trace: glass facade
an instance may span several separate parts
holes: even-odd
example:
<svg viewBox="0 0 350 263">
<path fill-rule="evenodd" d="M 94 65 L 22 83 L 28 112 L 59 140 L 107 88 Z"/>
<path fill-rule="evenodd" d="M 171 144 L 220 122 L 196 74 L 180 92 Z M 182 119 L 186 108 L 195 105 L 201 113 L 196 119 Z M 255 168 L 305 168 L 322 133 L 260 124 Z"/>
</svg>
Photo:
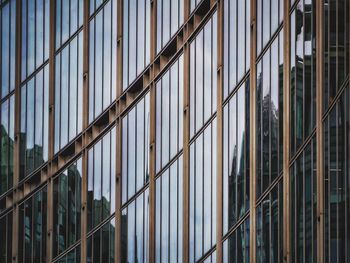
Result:
<svg viewBox="0 0 350 263">
<path fill-rule="evenodd" d="M 249 118 L 249 94 L 250 90 L 249 83 L 248 79 L 233 95 L 224 107 L 223 110 L 223 193 L 223 231 L 225 235 L 232 226 L 249 210 L 249 184 L 250 180 L 249 169 L 249 143 L 250 139 Z"/>
<path fill-rule="evenodd" d="M 183 69 L 183 56 L 181 56 L 162 77 L 156 84 L 156 172 L 158 172 L 171 160 L 176 156 L 178 152 L 182 150 L 183 140 Z"/>
<path fill-rule="evenodd" d="M 216 143 L 216 119 L 214 119 L 195 140 L 190 146 L 190 186 L 189 206 L 190 214 L 189 218 L 190 224 L 189 230 L 190 234 L 189 243 L 190 262 L 197 261 L 216 244 L 216 219 L 217 215 L 216 206 L 216 186 L 217 182 L 216 163 L 217 162 L 216 157 L 217 150 Z"/>
<path fill-rule="evenodd" d="M 49 42 L 50 30 L 49 26 L 50 16 L 50 0 L 22 0 L 22 33 L 21 40 L 22 38 L 21 74 L 22 72 L 21 79 L 23 81 L 29 76 L 49 58 Z"/>
<path fill-rule="evenodd" d="M 0 166 L 0 262 L 42 263 L 171 262 L 240 262 L 275 263 L 318 262 L 333 263 L 350 262 L 350 54 L 350 0 L 0 0 Z"/>
<path fill-rule="evenodd" d="M 16 18 L 16 0 L 12 0 L 10 1 L 1 1 L 0 17 L 1 29 L 1 47 L 0 51 L 1 59 L 1 72 L 0 76 L 1 90 L 1 98 L 5 98 L 6 96 L 14 90 L 15 86 L 15 54 L 16 32 L 16 25 L 17 27 Z"/>
<path fill-rule="evenodd" d="M 151 1 L 147 0 L 123 0 L 123 34 L 124 32 L 123 41 L 123 90 L 127 89 L 146 67 L 150 62 L 150 44 L 151 40 L 150 31 L 151 18 L 150 14 L 151 10 Z"/>
<path fill-rule="evenodd" d="M 89 23 L 90 30 L 89 35 L 89 74 L 89 122 L 91 122 L 99 115 L 115 100 L 116 96 L 117 48 L 117 9 L 115 1 L 108 1 L 103 7 L 92 19 Z"/>
<path fill-rule="evenodd" d="M 0 217 L 0 231 L 2 234 L 2 241 L 0 244 L 0 256 L 1 262 L 8 263 L 12 262 L 12 216 L 12 212 L 10 212 Z"/>
<path fill-rule="evenodd" d="M 92 147 L 88 151 L 88 170 L 87 174 L 88 178 L 88 190 L 87 195 L 88 201 L 87 205 L 88 213 L 88 230 L 90 230 L 98 225 L 115 212 L 115 179 L 116 167 L 115 163 L 116 157 L 116 128 L 114 128 L 108 133 Z"/>
<path fill-rule="evenodd" d="M 82 167 L 82 160 L 79 159 L 64 171 L 54 179 L 53 186 L 53 200 L 54 212 L 53 219 L 54 230 L 53 253 L 55 256 L 63 252 L 78 240 L 80 239 L 81 225 L 80 227 L 81 215 L 81 209 Z"/>
<path fill-rule="evenodd" d="M 257 94 L 256 103 L 257 125 L 256 133 L 257 145 L 257 169 L 256 173 L 257 181 L 257 198 L 261 195 L 279 175 L 282 169 L 283 151 L 283 32 L 282 29 L 257 64 Z"/>
<path fill-rule="evenodd" d="M 150 126 L 150 109 L 149 92 L 132 108 L 122 120 L 122 196 L 122 203 L 124 204 L 149 182 L 149 149 L 148 149 L 150 133 L 149 134 Z"/>
<path fill-rule="evenodd" d="M 15 113 L 14 109 L 15 107 L 14 94 L 9 99 L 3 100 L 0 106 L 0 118 L 1 128 L 0 135 L 1 133 L 0 144 L 0 153 L 1 151 L 0 160 L 1 167 L 0 182 L 0 195 L 4 193 L 11 188 L 13 184 L 14 166 L 14 129 Z"/>
<path fill-rule="evenodd" d="M 182 253 L 183 255 L 182 240 L 183 220 L 181 214 L 183 207 L 183 194 L 182 190 L 183 180 L 183 175 L 182 171 L 183 159 L 181 155 L 176 161 L 171 164 L 169 168 L 162 173 L 156 180 L 156 232 L 155 230 L 156 238 L 156 262 L 182 262 Z"/>
<path fill-rule="evenodd" d="M 49 110 L 49 67 L 47 64 L 43 69 L 39 71 L 21 87 L 21 120 L 20 145 L 21 143 L 20 152 L 20 179 L 24 178 L 39 167 L 43 163 L 48 160 L 48 144 Z"/>
<path fill-rule="evenodd" d="M 82 113 L 83 103 L 82 99 L 83 95 L 83 34 L 81 30 L 67 45 L 56 54 L 55 61 L 55 147 L 54 149 L 55 153 L 66 146 L 75 136 L 81 132 L 83 118 Z"/>
<path fill-rule="evenodd" d="M 46 262 L 46 238 L 47 224 L 46 220 L 47 214 L 47 186 L 46 186 L 40 190 L 32 196 L 19 205 L 18 244 L 18 252 L 19 250 L 18 262 L 36 262 L 41 263 Z"/>
</svg>

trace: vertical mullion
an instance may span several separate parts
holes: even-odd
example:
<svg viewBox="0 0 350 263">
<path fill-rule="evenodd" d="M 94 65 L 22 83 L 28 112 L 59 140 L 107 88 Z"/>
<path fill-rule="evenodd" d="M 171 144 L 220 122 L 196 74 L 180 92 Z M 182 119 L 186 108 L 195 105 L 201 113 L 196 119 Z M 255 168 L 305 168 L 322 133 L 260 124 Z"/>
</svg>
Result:
<svg viewBox="0 0 350 263">
<path fill-rule="evenodd" d="M 190 74 L 190 44 L 186 42 L 183 49 L 184 58 L 183 67 L 179 70 L 183 70 L 183 126 L 183 162 L 182 166 L 183 172 L 183 185 L 181 186 L 183 191 L 183 206 L 182 215 L 183 219 L 182 240 L 183 252 L 182 259 L 184 263 L 189 263 L 189 253 L 190 221 L 189 222 L 190 212 L 189 197 L 190 185 L 189 187 L 190 182 L 189 165 L 190 165 L 189 158 L 189 153 L 190 121 L 189 88 L 190 80 L 189 82 Z M 184 0 L 184 22 L 188 19 L 190 11 L 190 0 Z M 187 24 L 184 29 L 184 41 L 187 41 L 189 36 L 190 29 Z"/>
<path fill-rule="evenodd" d="M 289 12 L 290 6 L 290 1 L 284 1 L 284 31 L 283 40 L 284 44 L 283 53 L 283 118 L 283 126 L 285 130 L 283 137 L 283 222 L 285 222 L 283 245 L 283 255 L 286 263 L 291 263 L 291 244 L 292 240 L 290 240 L 291 230 L 291 216 L 294 216 L 294 212 L 292 215 L 290 209 L 291 202 L 291 198 L 293 198 L 290 193 L 290 177 L 295 175 L 290 175 L 289 163 L 290 157 L 290 114 L 290 61 L 292 58 L 290 56 L 291 43 L 290 42 L 291 37 L 290 34 L 290 16 Z"/>
<path fill-rule="evenodd" d="M 150 100 L 149 104 L 150 110 L 150 122 L 149 145 L 145 145 L 145 149 L 149 152 L 149 197 L 150 201 L 149 218 L 153 220 L 149 220 L 149 244 L 148 250 L 149 259 L 148 257 L 149 262 L 155 262 L 155 252 L 156 248 L 155 244 L 156 236 L 156 227 L 155 223 L 156 213 L 155 205 L 156 205 L 156 161 L 156 105 L 156 84 L 153 80 L 150 85 Z M 157 0 L 153 0 L 150 4 L 150 61 L 153 61 L 156 55 L 157 33 L 156 27 L 157 15 Z M 154 67 L 151 71 L 151 80 L 155 74 Z M 146 20 L 147 15 L 146 9 L 147 4 L 144 4 L 145 10 L 144 9 L 145 14 L 144 16 Z M 138 75 L 137 68 L 137 60 L 136 63 L 136 76 Z M 145 33 L 144 41 L 147 41 L 147 36 Z M 143 67 L 145 63 L 146 56 L 144 56 Z M 138 24 L 136 20 L 136 27 L 138 31 Z M 145 24 L 146 27 L 147 20 Z M 136 57 L 137 59 L 137 52 Z"/>
<path fill-rule="evenodd" d="M 257 92 L 256 87 L 257 85 L 256 78 L 257 38 L 257 27 L 256 16 L 257 18 L 256 10 L 257 4 L 255 0 L 250 0 L 250 63 L 250 74 L 249 78 L 250 86 L 250 99 L 249 97 L 250 105 L 250 134 L 252 135 L 250 141 L 250 152 L 249 161 L 250 171 L 249 175 L 250 179 L 250 233 L 250 254 L 251 262 L 254 263 L 257 261 L 256 254 L 256 162 L 257 156 L 256 154 L 257 146 L 256 129 L 257 131 L 256 114 L 256 100 Z"/>
<path fill-rule="evenodd" d="M 13 189 L 17 188 L 20 176 L 20 120 L 21 113 L 20 98 L 21 94 L 20 90 L 21 74 L 21 42 L 22 20 L 21 8 L 22 4 L 22 0 L 16 0 L 16 30 L 15 34 L 16 38 L 15 43 L 15 86 L 15 110 L 14 131 L 15 135 L 14 142 L 14 158 L 13 163 L 14 167 L 13 182 Z M 11 239 L 12 245 L 12 262 L 16 263 L 19 262 L 18 257 L 19 256 L 18 249 L 18 243 L 22 240 L 19 236 L 19 231 L 20 219 L 19 212 L 20 206 L 16 205 L 13 209 L 12 218 L 7 220 L 12 220 L 12 241 Z M 20 198 L 19 191 L 14 190 L 13 201 L 16 202 Z M 0 14 L 0 24 L 2 27 L 2 8 Z M 2 82 L 2 74 L 0 74 L 0 79 Z M 0 52 L 0 58 L 2 58 L 2 52 Z M 0 44 L 1 49 L 3 44 Z M 8 4 L 12 5 L 12 2 Z M 11 13 L 11 7 L 10 10 Z"/>
<path fill-rule="evenodd" d="M 84 0 L 83 7 L 83 48 L 83 66 L 82 64 L 83 72 L 83 88 L 82 111 L 83 115 L 82 126 L 82 131 L 88 126 L 89 118 L 89 97 L 89 40 L 89 12 L 90 0 Z M 87 259 L 87 244 L 88 210 L 88 202 L 87 198 L 88 188 L 88 165 L 89 151 L 85 148 L 82 153 L 82 175 L 81 198 L 81 241 L 81 248 L 80 259 L 81 263 L 85 263 Z M 83 136 L 82 144 L 85 145 L 89 142 L 87 136 Z M 81 48 L 79 45 L 79 37 L 78 35 L 77 44 L 77 54 L 79 54 L 79 48 Z M 91 216 L 93 219 L 93 210 L 91 206 Z M 93 239 L 91 235 L 91 242 L 93 242 Z M 79 10 L 80 9 L 79 2 L 78 3 Z"/>
<path fill-rule="evenodd" d="M 211 165 L 212 169 L 216 169 L 216 210 L 216 246 L 217 262 L 221 263 L 223 259 L 223 243 L 222 239 L 223 233 L 223 167 L 222 159 L 223 155 L 223 109 L 222 105 L 223 99 L 223 79 L 224 75 L 223 68 L 223 40 L 224 36 L 223 31 L 224 27 L 223 23 L 224 17 L 224 1 L 219 1 L 217 9 L 217 33 L 216 37 L 217 45 L 217 65 L 212 65 L 212 70 L 216 70 L 217 78 L 217 90 L 216 107 L 217 105 L 216 113 L 217 111 L 216 122 L 216 129 L 217 137 L 212 139 L 211 144 L 212 149 L 214 139 L 216 140 L 216 157 L 217 161 L 216 168 Z M 214 54 L 213 46 L 214 36 L 214 28 L 212 28 L 211 33 L 211 43 L 212 57 Z M 213 76 L 211 76 L 211 81 L 214 82 Z M 214 191 L 213 190 L 211 198 L 214 199 L 213 195 Z M 211 136 L 213 137 L 213 132 L 211 132 Z M 211 105 L 213 101 L 211 98 Z M 212 108 L 211 115 L 213 112 Z"/>
<path fill-rule="evenodd" d="M 324 71 L 324 56 L 323 58 L 324 52 L 324 32 L 323 28 L 324 22 L 324 0 L 316 1 L 316 23 L 316 139 L 317 147 L 316 145 L 317 163 L 317 215 L 318 219 L 317 224 L 317 257 L 319 262 L 322 263 L 324 262 L 324 238 L 323 240 L 324 232 L 324 193 L 323 184 L 324 180 L 323 165 L 323 157 L 324 159 L 323 146 L 324 141 L 323 134 L 322 109 L 324 79 L 323 75 Z"/>
</svg>

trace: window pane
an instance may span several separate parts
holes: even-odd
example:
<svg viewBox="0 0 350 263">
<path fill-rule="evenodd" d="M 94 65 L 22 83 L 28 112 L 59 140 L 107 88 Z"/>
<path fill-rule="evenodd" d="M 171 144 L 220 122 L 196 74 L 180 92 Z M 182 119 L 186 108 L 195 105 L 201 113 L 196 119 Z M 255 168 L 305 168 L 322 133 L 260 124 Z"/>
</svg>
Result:
<svg viewBox="0 0 350 263">
<path fill-rule="evenodd" d="M 83 32 L 80 32 L 61 52 L 56 55 L 56 61 L 55 70 L 56 74 L 55 87 L 55 154 L 64 147 L 82 131 L 82 116 L 83 78 L 82 58 L 83 44 Z"/>
<path fill-rule="evenodd" d="M 116 127 L 113 128 L 88 150 L 88 203 L 87 207 L 88 211 L 88 231 L 89 231 L 98 225 L 112 214 L 115 209 L 115 164 L 116 138 Z"/>
<path fill-rule="evenodd" d="M 138 2 L 135 0 L 127 1 L 123 0 L 123 4 L 124 8 L 123 13 L 123 20 L 124 30 L 123 45 L 123 90 L 127 89 L 129 85 L 133 82 L 149 63 L 150 49 L 150 6 L 149 1 L 143 0 Z M 134 52 L 134 50 L 139 50 L 141 53 Z M 131 49 L 131 53 L 127 51 Z"/>
<path fill-rule="evenodd" d="M 122 160 L 122 172 L 123 176 L 122 183 L 122 199 L 123 204 L 142 188 L 149 180 L 149 125 L 150 117 L 149 112 L 150 108 L 149 103 L 149 92 L 129 111 L 122 121 Z M 143 136 L 143 142 L 141 145 L 139 141 Z"/>
</svg>

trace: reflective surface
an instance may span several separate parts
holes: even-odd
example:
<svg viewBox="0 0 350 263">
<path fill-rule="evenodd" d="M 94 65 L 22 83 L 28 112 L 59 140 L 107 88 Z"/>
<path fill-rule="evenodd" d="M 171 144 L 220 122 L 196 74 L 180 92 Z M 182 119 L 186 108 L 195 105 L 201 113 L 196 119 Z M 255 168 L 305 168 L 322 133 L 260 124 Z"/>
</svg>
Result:
<svg viewBox="0 0 350 263">
<path fill-rule="evenodd" d="M 227 98 L 230 93 L 235 89 L 237 84 L 241 81 L 247 71 L 248 71 L 250 64 L 250 0 L 235 0 L 231 1 L 225 1 L 224 3 L 223 40 L 224 65 L 223 69 L 224 73 L 223 80 L 223 99 Z"/>
<path fill-rule="evenodd" d="M 76 31 L 82 26 L 83 22 L 83 6 L 84 0 L 56 0 L 56 34 L 55 32 L 56 49 L 60 48 L 71 36 L 73 36 Z"/>
<path fill-rule="evenodd" d="M 266 190 L 271 183 L 275 180 L 282 170 L 283 150 L 283 30 L 282 30 L 263 56 L 257 65 L 257 97 L 256 104 L 257 132 L 256 136 L 257 140 L 257 178 L 257 198 Z"/>
<path fill-rule="evenodd" d="M 88 237 L 87 242 L 87 263 L 103 263 L 114 262 L 115 256 L 115 220 L 111 219 L 98 230 Z"/>
<path fill-rule="evenodd" d="M 66 250 L 68 248 L 78 240 L 80 239 L 81 225 L 81 199 L 82 177 L 82 159 L 78 159 L 76 162 L 69 166 L 67 170 L 64 171 L 54 179 L 53 188 L 53 205 L 54 209 L 53 220 L 54 229 L 53 234 L 53 255 L 55 256 Z"/>
<path fill-rule="evenodd" d="M 22 81 L 39 67 L 47 60 L 49 56 L 50 14 L 50 0 L 21 0 L 22 10 L 22 25 L 21 66 L 21 79 Z"/>
<path fill-rule="evenodd" d="M 291 179 L 290 187 L 291 195 L 291 209 L 290 213 L 291 221 L 291 254 L 293 262 L 317 262 L 317 246 L 316 241 L 317 235 L 316 231 L 317 221 L 317 216 L 316 207 L 317 203 L 316 166 L 316 139 L 314 136 L 311 141 L 302 153 L 296 160 L 291 167 L 290 173 Z"/>
<path fill-rule="evenodd" d="M 149 144 L 150 114 L 149 93 L 147 93 L 129 112 L 122 120 L 122 195 L 122 204 L 123 204 L 139 191 L 149 180 Z"/>
<path fill-rule="evenodd" d="M 216 144 L 216 119 L 214 119 L 195 140 L 190 146 L 190 152 L 189 175 L 190 179 L 189 192 L 189 207 L 190 211 L 189 220 L 189 258 L 190 262 L 198 261 L 206 252 L 215 245 L 216 241 L 216 172 L 217 174 L 216 165 L 217 165 L 216 158 L 217 151 Z"/>
<path fill-rule="evenodd" d="M 261 202 L 257 208 L 256 217 L 257 230 L 256 243 L 257 254 L 256 256 L 257 262 L 283 262 L 283 237 L 285 233 L 283 228 L 284 224 L 283 219 L 283 182 L 281 179 L 274 187 L 271 191 Z"/>
<path fill-rule="evenodd" d="M 4 263 L 11 263 L 12 261 L 12 226 L 13 222 L 12 221 L 12 212 L 10 212 L 0 217 L 0 233 L 2 233 L 2 239 L 0 243 L 0 261 Z"/>
<path fill-rule="evenodd" d="M 149 198 L 149 190 L 148 188 L 134 199 L 122 210 L 121 221 L 121 238 L 123 241 L 121 245 L 121 262 L 148 262 L 149 244 L 149 205 L 150 207 Z"/>
<path fill-rule="evenodd" d="M 177 153 L 182 150 L 183 138 L 183 55 L 178 59 L 156 84 L 156 172 L 159 172 L 170 160 L 174 158 Z"/>
<path fill-rule="evenodd" d="M 236 228 L 234 232 L 230 234 L 228 238 L 224 241 L 223 246 L 223 263 L 246 263 L 250 262 L 250 256 L 249 251 L 250 247 L 249 240 L 250 222 L 249 218 L 248 218 Z"/>
<path fill-rule="evenodd" d="M 94 18 L 89 22 L 89 78 L 89 124 L 106 109 L 116 98 L 116 86 L 117 64 L 117 10 L 116 1 L 111 0 L 106 3 L 102 10 L 98 12 Z"/>
<path fill-rule="evenodd" d="M 325 258 L 325 262 L 341 262 L 345 259 L 349 260 L 350 252 L 348 248 L 350 244 L 349 236 L 349 225 L 348 225 L 350 213 L 350 184 L 349 155 L 350 151 L 349 147 L 350 131 L 349 125 L 350 119 L 350 100 L 349 83 L 345 89 L 325 120 L 324 124 L 324 174 L 325 179 L 323 185 L 325 193 L 324 205 L 325 209 L 325 226 L 324 230 L 325 234 L 325 249 L 324 254 Z"/>
<path fill-rule="evenodd" d="M 136 78 L 150 62 L 150 13 L 151 9 L 149 0 L 123 0 L 123 76 L 123 90 L 125 90 Z"/>
<path fill-rule="evenodd" d="M 291 60 L 290 71 L 290 92 L 291 96 L 290 101 L 290 118 L 291 126 L 290 137 L 291 157 L 296 152 L 305 140 L 311 133 L 315 126 L 316 118 L 316 73 L 315 42 L 316 30 L 315 1 L 299 1 L 296 6 L 290 17 L 291 46 L 290 55 Z"/>
<path fill-rule="evenodd" d="M 158 0 L 157 3 L 157 53 L 163 48 L 182 25 L 183 23 L 184 4 L 184 0 Z"/>
<path fill-rule="evenodd" d="M 223 233 L 226 234 L 231 227 L 242 217 L 249 208 L 249 151 L 250 131 L 249 122 L 250 116 L 249 101 L 250 95 L 249 79 L 238 90 L 228 102 L 223 109 L 223 195 Z"/>
<path fill-rule="evenodd" d="M 13 183 L 14 167 L 14 143 L 15 139 L 14 135 L 15 107 L 15 96 L 12 95 L 10 98 L 2 102 L 0 106 L 0 122 L 1 126 L 0 151 L 0 162 L 1 166 L 0 179 L 0 195 L 4 193 L 9 189 L 12 188 Z"/>
<path fill-rule="evenodd" d="M 216 71 L 217 67 L 217 16 L 215 12 L 212 17 L 198 34 L 190 45 L 190 123 L 190 137 L 192 138 L 195 133 L 197 133 L 216 111 L 217 91 L 217 75 Z"/>
<path fill-rule="evenodd" d="M 334 100 L 337 93 L 345 82 L 346 78 L 349 74 L 349 61 L 350 57 L 349 48 L 349 39 L 350 35 L 349 30 L 350 19 L 349 2 L 348 0 L 324 0 L 324 15 L 325 19 L 324 28 L 324 82 L 324 111 L 326 111 L 329 106 Z"/>
<path fill-rule="evenodd" d="M 21 87 L 21 117 L 20 130 L 21 128 L 20 137 L 20 179 L 22 179 L 31 173 L 43 163 L 48 160 L 48 146 L 49 112 L 49 66 L 48 64 Z"/>
<path fill-rule="evenodd" d="M 19 206 L 19 210 L 18 249 L 18 262 L 24 262 L 22 263 L 32 262 L 39 263 L 46 262 L 46 237 L 47 225 L 46 221 L 47 201 L 47 190 L 46 186 L 36 193 L 21 204 Z"/>
<path fill-rule="evenodd" d="M 256 13 L 257 21 L 257 56 L 259 56 L 261 52 L 265 47 L 272 37 L 276 32 L 283 20 L 284 0 L 256 0 L 257 10 L 257 15 Z"/>
<path fill-rule="evenodd" d="M 116 165 L 115 163 L 116 159 L 116 129 L 115 127 L 108 133 L 91 148 L 88 150 L 88 170 L 87 174 L 88 178 L 87 206 L 88 212 L 88 230 L 90 230 L 98 225 L 112 214 L 115 212 L 115 187 Z"/>
<path fill-rule="evenodd" d="M 81 31 L 61 52 L 56 55 L 55 60 L 55 136 L 54 140 L 55 142 L 54 152 L 56 153 L 65 146 L 81 132 L 83 118 L 82 114 L 83 108 L 83 32 Z"/>
<path fill-rule="evenodd" d="M 183 174 L 182 169 L 183 165 L 182 156 L 168 167 L 156 180 L 156 215 L 155 222 L 156 228 L 155 232 L 156 238 L 156 262 L 182 262 L 183 256 L 182 242 L 183 224 L 183 218 L 182 214 L 183 208 L 183 192 L 182 188 L 183 182 Z"/>
</svg>

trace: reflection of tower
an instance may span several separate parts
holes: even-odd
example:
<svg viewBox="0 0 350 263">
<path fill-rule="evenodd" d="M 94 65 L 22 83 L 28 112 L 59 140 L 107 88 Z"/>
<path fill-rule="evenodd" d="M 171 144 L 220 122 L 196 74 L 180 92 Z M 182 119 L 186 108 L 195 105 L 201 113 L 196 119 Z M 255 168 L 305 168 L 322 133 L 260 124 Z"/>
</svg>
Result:
<svg viewBox="0 0 350 263">
<path fill-rule="evenodd" d="M 0 156 L 1 163 L 0 161 L 1 168 L 0 173 L 1 171 L 0 180 L 0 195 L 3 193 L 12 186 L 13 166 L 13 159 L 12 159 L 14 148 L 14 141 L 8 133 L 6 129 L 2 124 L 0 127 L 1 136 L 0 140 L 1 158 Z"/>
<path fill-rule="evenodd" d="M 127 234 L 128 225 L 128 221 L 126 209 L 122 212 L 121 219 L 121 226 L 124 226 L 122 227 L 121 228 L 121 252 L 122 250 L 121 257 L 121 262 L 127 262 L 127 243 L 128 239 Z"/>
</svg>

